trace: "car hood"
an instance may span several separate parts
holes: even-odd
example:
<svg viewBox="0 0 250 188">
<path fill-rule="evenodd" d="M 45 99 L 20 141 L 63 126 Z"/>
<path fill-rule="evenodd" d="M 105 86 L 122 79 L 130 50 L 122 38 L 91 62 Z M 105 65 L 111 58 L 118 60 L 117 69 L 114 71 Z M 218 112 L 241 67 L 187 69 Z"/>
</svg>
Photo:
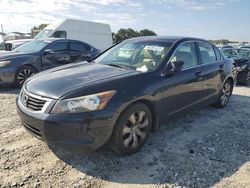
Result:
<svg viewBox="0 0 250 188">
<path fill-rule="evenodd" d="M 0 60 L 9 60 L 15 58 L 26 56 L 33 55 L 33 53 L 25 53 L 21 52 L 7 51 L 0 51 Z"/>
<path fill-rule="evenodd" d="M 136 71 L 99 64 L 94 63 L 82 62 L 83 63 L 78 63 L 60 67 L 49 70 L 38 74 L 29 79 L 24 86 L 27 91 L 37 95 L 52 98 L 57 99 L 75 90 L 86 87 L 109 80 L 122 75 L 129 74 L 139 74 Z"/>
</svg>

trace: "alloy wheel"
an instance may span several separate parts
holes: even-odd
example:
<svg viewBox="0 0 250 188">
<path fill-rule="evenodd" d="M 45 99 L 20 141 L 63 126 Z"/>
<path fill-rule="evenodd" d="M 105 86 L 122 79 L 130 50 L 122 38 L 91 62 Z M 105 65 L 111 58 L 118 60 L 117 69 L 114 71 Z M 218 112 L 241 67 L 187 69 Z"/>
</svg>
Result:
<svg viewBox="0 0 250 188">
<path fill-rule="evenodd" d="M 140 144 L 140 143 L 144 141 L 147 135 L 147 131 L 149 124 L 149 118 L 146 113 L 147 112 L 141 111 L 136 111 L 130 115 L 127 121 L 124 126 L 122 131 L 123 143 L 126 148 L 133 148 L 131 149 L 137 148 Z"/>
<path fill-rule="evenodd" d="M 17 76 L 17 80 L 20 85 L 22 85 L 25 81 L 25 80 L 31 76 L 32 76 L 37 73 L 33 71 L 33 70 L 29 68 L 25 68 L 23 69 L 19 72 L 18 72 Z"/>
</svg>

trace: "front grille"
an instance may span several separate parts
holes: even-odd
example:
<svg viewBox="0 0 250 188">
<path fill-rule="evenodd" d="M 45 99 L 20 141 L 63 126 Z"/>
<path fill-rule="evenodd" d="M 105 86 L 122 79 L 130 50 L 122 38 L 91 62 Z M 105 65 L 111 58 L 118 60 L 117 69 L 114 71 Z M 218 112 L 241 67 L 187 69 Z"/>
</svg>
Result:
<svg viewBox="0 0 250 188">
<path fill-rule="evenodd" d="M 50 102 L 49 101 L 39 96 L 34 95 L 29 93 L 25 90 L 23 90 L 20 95 L 20 99 L 22 104 L 27 108 L 33 111 L 42 111 L 44 106 L 45 106 L 46 102 Z"/>
<path fill-rule="evenodd" d="M 37 99 L 33 97 L 29 96 L 27 100 L 27 106 L 26 104 L 27 108 L 28 108 L 35 111 L 41 111 L 46 102 L 45 100 Z"/>
</svg>

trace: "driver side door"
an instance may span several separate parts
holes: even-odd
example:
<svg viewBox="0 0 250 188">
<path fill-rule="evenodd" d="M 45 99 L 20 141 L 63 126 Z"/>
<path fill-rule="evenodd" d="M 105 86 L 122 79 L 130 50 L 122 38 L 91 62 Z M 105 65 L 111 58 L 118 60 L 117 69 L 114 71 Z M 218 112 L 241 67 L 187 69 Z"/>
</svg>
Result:
<svg viewBox="0 0 250 188">
<path fill-rule="evenodd" d="M 182 70 L 176 72 L 171 75 L 166 75 L 164 78 L 163 76 L 161 82 L 162 84 L 162 94 L 161 111 L 163 112 L 162 117 L 166 118 L 169 116 L 185 109 L 192 106 L 204 98 L 204 82 L 199 75 L 202 73 L 199 65 L 197 52 L 195 42 L 185 42 L 180 44 L 175 51 L 170 59 L 169 63 L 172 63 L 176 61 L 183 61 L 184 63 Z"/>
<path fill-rule="evenodd" d="M 52 68 L 70 63 L 71 61 L 71 59 L 69 51 L 69 47 L 68 42 L 58 42 L 53 44 L 52 44 L 45 49 L 42 56 L 42 70 L 46 70 Z"/>
</svg>

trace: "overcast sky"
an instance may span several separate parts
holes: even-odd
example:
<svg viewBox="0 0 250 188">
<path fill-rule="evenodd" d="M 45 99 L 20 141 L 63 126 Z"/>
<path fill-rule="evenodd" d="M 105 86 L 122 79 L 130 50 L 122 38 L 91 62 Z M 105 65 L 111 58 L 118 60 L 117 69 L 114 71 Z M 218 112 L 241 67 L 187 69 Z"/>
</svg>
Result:
<svg viewBox="0 0 250 188">
<path fill-rule="evenodd" d="M 110 24 L 112 31 L 116 31 L 120 28 L 132 28 L 138 30 L 146 28 L 153 30 L 159 35 L 171 35 L 194 36 L 209 39 L 218 39 L 225 38 L 235 40 L 245 40 L 250 41 L 250 0 L 140 0 L 52 0 L 0 0 L 0 22 L 4 27 L 4 32 L 18 31 L 23 32 L 30 32 L 31 27 L 44 23 L 50 23 L 59 19 L 68 18 L 72 18 L 84 20 L 102 22 Z"/>
</svg>

